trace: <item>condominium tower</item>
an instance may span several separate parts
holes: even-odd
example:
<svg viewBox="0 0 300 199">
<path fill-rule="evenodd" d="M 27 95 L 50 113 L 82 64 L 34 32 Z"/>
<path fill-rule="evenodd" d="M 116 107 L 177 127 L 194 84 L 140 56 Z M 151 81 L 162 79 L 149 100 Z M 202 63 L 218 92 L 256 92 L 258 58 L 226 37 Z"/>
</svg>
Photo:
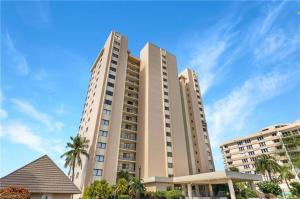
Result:
<svg viewBox="0 0 300 199">
<path fill-rule="evenodd" d="M 89 158 L 82 157 L 82 166 L 75 166 L 75 183 L 82 190 L 95 180 L 105 179 L 112 184 L 116 183 L 117 173 L 122 170 L 143 178 L 155 176 L 167 177 L 180 176 L 214 171 L 214 167 L 206 124 L 197 76 L 194 72 L 188 69 L 178 76 L 177 69 L 176 57 L 169 52 L 148 42 L 141 51 L 139 58 L 132 56 L 128 48 L 128 41 L 126 37 L 116 32 L 111 32 L 103 47 L 91 68 L 91 76 L 78 133 L 90 141 L 88 150 Z"/>
<path fill-rule="evenodd" d="M 262 154 L 267 154 L 273 156 L 277 161 L 281 165 L 288 164 L 292 164 L 296 159 L 300 157 L 300 147 L 299 143 L 300 139 L 300 120 L 290 124 L 279 124 L 264 128 L 258 132 L 244 137 L 231 140 L 224 143 L 220 146 L 223 155 L 225 167 L 230 170 L 230 167 L 234 167 L 238 168 L 240 172 L 247 173 L 255 173 L 255 162 L 258 156 Z"/>
</svg>

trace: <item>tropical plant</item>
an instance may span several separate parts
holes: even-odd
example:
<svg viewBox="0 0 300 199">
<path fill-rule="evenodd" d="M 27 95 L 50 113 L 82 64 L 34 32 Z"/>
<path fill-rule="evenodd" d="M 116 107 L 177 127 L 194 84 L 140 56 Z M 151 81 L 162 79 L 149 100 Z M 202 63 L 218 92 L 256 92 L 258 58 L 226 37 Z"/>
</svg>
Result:
<svg viewBox="0 0 300 199">
<path fill-rule="evenodd" d="M 280 168 L 279 175 L 280 173 L 279 178 L 279 179 L 283 180 L 286 184 L 289 190 L 290 190 L 290 187 L 288 181 L 294 177 L 294 176 L 290 170 L 292 168 L 289 166 L 284 165 L 286 166 L 281 166 Z"/>
<path fill-rule="evenodd" d="M 228 170 L 235 172 L 239 172 L 239 169 L 236 167 L 232 166 L 228 168 L 230 169 Z"/>
<path fill-rule="evenodd" d="M 83 197 L 82 199 L 105 199 L 109 198 L 109 197 L 112 193 L 112 187 L 108 184 L 106 180 L 100 180 L 102 181 L 95 180 L 90 186 L 86 188 L 84 192 Z"/>
<path fill-rule="evenodd" d="M 128 171 L 120 170 L 117 174 L 117 181 L 122 178 L 127 180 L 128 183 L 130 179 L 130 175 Z"/>
<path fill-rule="evenodd" d="M 300 183 L 296 182 L 292 182 L 291 184 L 290 182 L 291 188 L 292 189 L 290 189 L 292 194 L 298 197 L 300 197 Z"/>
<path fill-rule="evenodd" d="M 130 196 L 128 195 L 120 195 L 119 194 L 118 199 L 130 199 Z"/>
<path fill-rule="evenodd" d="M 143 183 L 142 182 L 142 181 L 135 177 L 132 177 L 129 182 L 129 192 L 134 193 L 137 195 L 140 194 L 145 193 L 146 189 Z"/>
<path fill-rule="evenodd" d="M 121 195 L 129 193 L 128 192 L 128 181 L 126 179 L 122 178 L 118 180 L 116 186 L 115 192 L 117 195 Z"/>
<path fill-rule="evenodd" d="M 242 199 L 254 198 L 258 196 L 257 195 L 255 191 L 247 187 L 246 184 L 241 182 L 242 183 L 236 183 L 234 184 L 234 188 L 237 198 Z"/>
<path fill-rule="evenodd" d="M 89 156 L 87 151 L 89 140 L 88 141 L 85 137 L 81 137 L 78 133 L 75 137 L 70 137 L 71 141 L 72 142 L 68 142 L 66 148 L 69 148 L 69 151 L 65 152 L 61 157 L 61 158 L 65 157 L 65 161 L 64 168 L 69 167 L 69 174 L 72 173 L 71 176 L 71 180 L 74 181 L 74 172 L 76 164 L 81 167 L 82 167 L 82 162 L 81 155 L 83 155 L 88 158 Z"/>
<path fill-rule="evenodd" d="M 166 199 L 180 199 L 182 196 L 182 192 L 179 190 L 170 190 L 166 192 Z"/>
<path fill-rule="evenodd" d="M 274 174 L 280 171 L 280 165 L 276 162 L 275 158 L 269 155 L 263 154 L 264 155 L 260 155 L 255 162 L 256 170 L 256 172 L 260 173 L 264 175 L 265 175 L 266 171 L 268 175 L 270 181 L 272 181 L 272 173 L 274 173 Z"/>
<path fill-rule="evenodd" d="M 161 199 L 166 197 L 166 191 L 154 191 L 156 192 L 151 192 L 151 196 L 155 198 L 156 199 Z"/>
<path fill-rule="evenodd" d="M 267 181 L 265 181 L 257 183 L 258 186 L 260 190 L 261 191 L 265 194 L 270 195 L 268 194 L 272 194 L 276 196 L 277 196 L 281 195 L 282 191 L 279 185 L 275 183 Z"/>
<path fill-rule="evenodd" d="M 18 199 L 30 199 L 31 194 L 29 192 L 26 188 L 20 187 L 15 187 L 11 186 L 0 190 L 0 198 L 3 199 L 13 199 L 11 198 Z"/>
</svg>

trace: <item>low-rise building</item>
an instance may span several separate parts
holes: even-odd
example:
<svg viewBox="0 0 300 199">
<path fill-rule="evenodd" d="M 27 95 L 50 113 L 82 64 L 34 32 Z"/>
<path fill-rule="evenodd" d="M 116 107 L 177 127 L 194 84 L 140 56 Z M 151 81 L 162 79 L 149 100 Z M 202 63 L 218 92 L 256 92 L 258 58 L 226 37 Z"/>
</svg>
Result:
<svg viewBox="0 0 300 199">
<path fill-rule="evenodd" d="M 73 194 L 80 194 L 81 192 L 56 164 L 46 155 L 44 155 L 36 160 L 9 174 L 5 176 L 0 179 L 0 189 L 13 186 L 14 187 L 21 187 L 25 188 L 29 191 L 31 195 L 31 199 L 70 199 Z"/>
</svg>

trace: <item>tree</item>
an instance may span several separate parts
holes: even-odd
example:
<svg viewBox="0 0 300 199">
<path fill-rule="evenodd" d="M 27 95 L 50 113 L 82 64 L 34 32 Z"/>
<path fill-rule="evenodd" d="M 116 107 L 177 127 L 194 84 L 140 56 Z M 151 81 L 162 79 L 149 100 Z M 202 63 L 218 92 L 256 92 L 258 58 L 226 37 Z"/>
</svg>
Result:
<svg viewBox="0 0 300 199">
<path fill-rule="evenodd" d="M 272 173 L 276 173 L 280 171 L 280 165 L 276 162 L 275 158 L 269 155 L 266 155 L 264 154 L 259 156 L 255 163 L 256 169 L 257 172 L 262 174 L 264 175 L 267 171 L 268 176 L 270 181 L 272 181 Z"/>
<path fill-rule="evenodd" d="M 295 176 L 291 173 L 290 168 L 289 166 L 281 166 L 280 168 L 279 175 L 280 173 L 279 178 L 284 181 L 285 181 L 286 184 L 289 190 L 290 190 L 290 186 L 289 185 L 288 180 L 292 179 Z"/>
<path fill-rule="evenodd" d="M 110 196 L 112 192 L 112 188 L 111 187 L 105 180 L 100 180 L 102 181 L 95 180 L 90 186 L 86 188 L 83 195 L 83 199 L 106 199 Z"/>
<path fill-rule="evenodd" d="M 228 170 L 235 172 L 239 172 L 239 169 L 236 167 L 232 166 L 228 168 L 230 169 Z"/>
<path fill-rule="evenodd" d="M 128 183 L 126 179 L 122 178 L 118 180 L 115 191 L 117 195 L 127 194 L 128 190 Z"/>
<path fill-rule="evenodd" d="M 70 150 L 64 153 L 61 157 L 61 158 L 65 157 L 65 163 L 64 168 L 69 167 L 69 175 L 72 171 L 72 183 L 74 180 L 74 172 L 76 164 L 81 167 L 82 167 L 82 162 L 81 155 L 83 155 L 88 158 L 89 156 L 87 151 L 86 150 L 88 147 L 89 139 L 88 141 L 85 137 L 81 137 L 81 136 L 77 134 L 75 138 L 71 137 L 70 136 L 71 142 L 68 142 L 66 148 L 69 148 Z"/>
<path fill-rule="evenodd" d="M 122 178 L 127 180 L 128 183 L 130 179 L 130 175 L 128 171 L 120 170 L 117 174 L 117 180 Z"/>
<path fill-rule="evenodd" d="M 135 177 L 133 177 L 130 179 L 129 186 L 129 192 L 132 193 L 137 194 L 135 195 L 139 196 L 139 194 L 145 193 L 146 190 L 144 184 L 143 185 L 142 181 Z"/>
<path fill-rule="evenodd" d="M 268 195 L 271 194 L 275 195 L 276 196 L 281 195 L 282 191 L 279 185 L 275 183 L 266 181 L 261 182 L 257 183 L 257 184 L 259 188 L 263 193 Z"/>
<path fill-rule="evenodd" d="M 3 199 L 13 199 L 11 198 L 18 199 L 30 199 L 31 194 L 29 192 L 26 188 L 20 187 L 15 187 L 11 186 L 0 190 L 0 198 Z"/>
<path fill-rule="evenodd" d="M 300 197 L 300 183 L 296 182 L 292 182 L 291 184 L 292 188 L 290 189 L 293 195 L 298 196 L 296 197 Z"/>
</svg>

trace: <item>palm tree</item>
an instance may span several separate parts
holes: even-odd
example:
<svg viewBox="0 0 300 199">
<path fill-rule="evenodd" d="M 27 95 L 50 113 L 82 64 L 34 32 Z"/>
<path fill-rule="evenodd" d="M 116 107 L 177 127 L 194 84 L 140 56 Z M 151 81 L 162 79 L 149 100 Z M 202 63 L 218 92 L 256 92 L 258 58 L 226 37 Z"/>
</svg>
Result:
<svg viewBox="0 0 300 199">
<path fill-rule="evenodd" d="M 272 173 L 276 173 L 280 171 L 280 165 L 276 162 L 275 158 L 269 155 L 264 154 L 259 156 L 255 163 L 256 169 L 257 172 L 262 174 L 264 175 L 267 171 L 268 176 L 270 181 L 272 181 L 272 177 L 271 175 Z"/>
<path fill-rule="evenodd" d="M 126 194 L 128 190 L 128 183 L 126 179 L 122 178 L 120 178 L 117 183 L 115 191 L 117 195 Z"/>
<path fill-rule="evenodd" d="M 64 153 L 61 157 L 61 158 L 65 157 L 65 161 L 64 168 L 69 167 L 69 176 L 72 171 L 72 183 L 74 180 L 74 172 L 76 164 L 81 167 L 82 167 L 82 162 L 81 155 L 83 155 L 88 158 L 89 156 L 87 151 L 89 140 L 88 141 L 85 137 L 81 137 L 78 133 L 75 137 L 70 137 L 71 141 L 72 142 L 68 142 L 66 148 L 69 148 L 70 150 Z"/>
<path fill-rule="evenodd" d="M 123 178 L 127 180 L 129 183 L 130 177 L 130 175 L 128 171 L 120 170 L 117 174 L 117 180 Z"/>
<path fill-rule="evenodd" d="M 140 194 L 145 192 L 145 190 L 146 190 L 144 185 L 141 180 L 135 177 L 132 177 L 129 183 L 129 190 L 131 193 L 135 193 L 137 196 L 138 199 L 140 195 Z"/>
<path fill-rule="evenodd" d="M 279 177 L 280 179 L 285 181 L 286 184 L 290 191 L 290 187 L 288 181 L 289 180 L 294 177 L 294 176 L 290 170 L 290 167 L 288 166 L 281 166 L 279 173 L 280 173 Z"/>
</svg>

